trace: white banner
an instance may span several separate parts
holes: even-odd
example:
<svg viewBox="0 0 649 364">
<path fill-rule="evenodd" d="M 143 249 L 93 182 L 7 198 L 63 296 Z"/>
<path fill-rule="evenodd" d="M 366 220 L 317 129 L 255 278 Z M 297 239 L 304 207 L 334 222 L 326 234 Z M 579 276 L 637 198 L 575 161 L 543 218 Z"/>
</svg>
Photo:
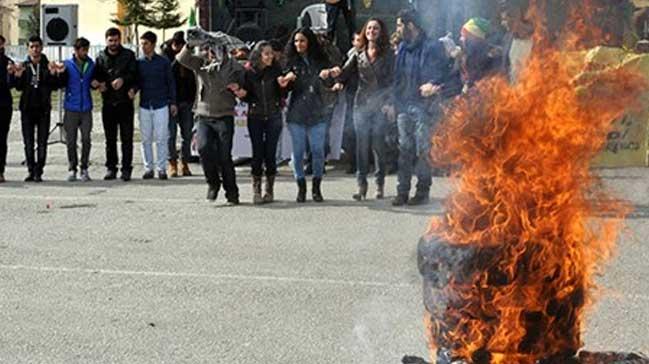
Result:
<svg viewBox="0 0 649 364">
<path fill-rule="evenodd" d="M 248 105 L 243 102 L 239 102 L 235 108 L 235 128 L 232 154 L 233 158 L 247 158 L 252 157 L 252 149 L 247 124 Z M 340 93 L 335 107 L 329 130 L 329 140 L 330 152 L 326 159 L 330 160 L 339 160 L 341 152 L 346 109 L 346 99 L 343 93 Z M 290 134 L 286 127 L 284 127 L 279 141 L 278 153 L 282 160 L 290 159 L 292 150 Z M 283 113 L 284 126 L 286 125 L 286 114 Z"/>
</svg>

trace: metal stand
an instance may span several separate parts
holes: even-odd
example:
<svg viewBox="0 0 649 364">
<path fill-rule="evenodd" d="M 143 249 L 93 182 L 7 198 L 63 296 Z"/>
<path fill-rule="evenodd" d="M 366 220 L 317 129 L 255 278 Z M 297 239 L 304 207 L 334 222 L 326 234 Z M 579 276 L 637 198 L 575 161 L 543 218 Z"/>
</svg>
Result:
<svg viewBox="0 0 649 364">
<path fill-rule="evenodd" d="M 63 94 L 61 89 L 59 88 L 57 92 L 58 96 L 58 121 L 52 128 L 48 134 L 48 145 L 57 144 L 66 144 L 65 131 L 63 125 Z M 55 129 L 59 129 L 59 135 L 58 139 L 50 141 L 49 137 L 57 130 Z M 62 51 L 62 46 L 58 45 L 58 58 L 59 62 L 63 62 Z"/>
</svg>

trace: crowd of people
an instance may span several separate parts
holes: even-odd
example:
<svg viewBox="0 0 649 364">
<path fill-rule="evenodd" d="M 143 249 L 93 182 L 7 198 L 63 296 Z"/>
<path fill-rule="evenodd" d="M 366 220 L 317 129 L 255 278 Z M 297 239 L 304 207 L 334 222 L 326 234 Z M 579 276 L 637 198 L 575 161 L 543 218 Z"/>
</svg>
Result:
<svg viewBox="0 0 649 364">
<path fill-rule="evenodd" d="M 277 145 L 285 125 L 292 141 L 292 166 L 297 188 L 296 202 L 303 203 L 307 198 L 307 174 L 312 174 L 311 195 L 314 202 L 324 202 L 322 187 L 328 143 L 328 130 L 338 92 L 347 94 L 347 113 L 354 135 L 346 147 L 352 146 L 358 187 L 352 198 L 359 201 L 367 199 L 372 160 L 374 164 L 375 198 L 385 197 L 385 179 L 393 150 L 398 150 L 396 197 L 391 201 L 394 206 L 426 204 L 429 199 L 433 171 L 429 159 L 431 133 L 440 118 L 444 105 L 468 92 L 483 77 L 502 72 L 513 81 L 518 69 L 510 54 L 520 58 L 527 52 L 531 33 L 521 14 L 503 13 L 503 23 L 510 32 L 503 45 L 496 46 L 490 41 L 491 23 L 481 18 L 472 18 L 462 27 L 459 46 L 448 36 L 439 39 L 428 37 L 415 10 L 407 9 L 396 15 L 396 32 L 390 35 L 383 19 L 369 18 L 360 31 L 353 34 L 352 47 L 345 60 L 326 38 L 307 27 L 294 30 L 285 46 L 276 40 L 257 42 L 249 54 L 241 50 L 232 52 L 225 46 L 201 46 L 196 51 L 180 31 L 163 44 L 159 53 L 156 35 L 148 31 L 140 37 L 141 56 L 122 46 L 121 32 L 113 27 L 105 32 L 106 48 L 93 60 L 88 55 L 90 43 L 82 37 L 75 42 L 73 57 L 63 62 L 50 62 L 43 53 L 43 41 L 37 36 L 29 38 L 27 59 L 15 63 L 4 54 L 4 38 L 0 37 L 0 182 L 4 182 L 8 132 L 12 114 L 11 88 L 21 91 L 19 106 L 27 171 L 26 182 L 41 182 L 46 162 L 52 90 L 64 89 L 64 119 L 69 167 L 68 181 L 91 181 L 88 170 L 93 124 L 91 90 L 99 90 L 103 100 L 101 114 L 105 136 L 106 180 L 120 179 L 130 181 L 133 169 L 134 100 L 139 93 L 139 123 L 144 170 L 143 179 L 190 176 L 191 143 L 193 134 L 208 188 L 207 200 L 215 201 L 222 186 L 229 204 L 239 204 L 239 194 L 232 154 L 235 106 L 240 99 L 249 105 L 247 125 L 252 146 L 252 177 L 253 203 L 272 203 L 277 172 Z M 81 136 L 81 161 L 77 154 L 77 134 Z M 180 154 L 176 145 L 178 130 L 181 136 Z M 390 129 L 397 130 L 398 140 L 390 137 Z M 418 179 L 411 196 L 413 174 Z M 308 159 L 310 173 L 306 173 L 304 159 Z M 118 139 L 121 143 L 121 161 L 118 155 Z"/>
</svg>

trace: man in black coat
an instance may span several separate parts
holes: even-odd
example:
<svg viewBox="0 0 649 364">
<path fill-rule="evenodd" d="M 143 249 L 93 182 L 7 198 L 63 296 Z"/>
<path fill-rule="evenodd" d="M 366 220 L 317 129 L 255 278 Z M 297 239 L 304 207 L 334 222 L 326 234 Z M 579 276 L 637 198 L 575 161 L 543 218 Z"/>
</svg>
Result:
<svg viewBox="0 0 649 364">
<path fill-rule="evenodd" d="M 8 72 L 10 68 L 13 70 L 13 61 L 5 55 L 5 38 L 0 34 L 0 183 L 6 182 L 4 176 L 7 153 L 7 142 L 12 116 L 12 98 L 10 90 L 11 90 L 14 76 Z"/>
<path fill-rule="evenodd" d="M 32 36 L 28 42 L 29 55 L 26 60 L 13 66 L 10 72 L 14 74 L 15 78 L 16 89 L 22 92 L 20 100 L 21 122 L 26 162 L 28 169 L 28 175 L 24 182 L 42 182 L 42 175 L 46 162 L 48 138 L 51 118 L 51 92 L 61 87 L 59 74 L 65 69 L 62 64 L 51 63 L 42 52 L 43 42 L 39 36 Z M 35 154 L 35 143 L 37 143 L 37 151 Z"/>
<path fill-rule="evenodd" d="M 99 83 L 99 89 L 102 93 L 103 104 L 102 117 L 106 141 L 106 165 L 107 171 L 104 180 L 113 180 L 117 178 L 117 169 L 118 159 L 117 144 L 118 132 L 120 137 L 122 157 L 121 164 L 121 180 L 130 181 L 132 173 L 134 123 L 134 106 L 133 101 L 128 92 L 136 84 L 137 65 L 134 52 L 121 46 L 121 32 L 116 28 L 109 28 L 105 34 L 107 47 L 98 56 L 96 62 L 96 79 Z"/>
</svg>

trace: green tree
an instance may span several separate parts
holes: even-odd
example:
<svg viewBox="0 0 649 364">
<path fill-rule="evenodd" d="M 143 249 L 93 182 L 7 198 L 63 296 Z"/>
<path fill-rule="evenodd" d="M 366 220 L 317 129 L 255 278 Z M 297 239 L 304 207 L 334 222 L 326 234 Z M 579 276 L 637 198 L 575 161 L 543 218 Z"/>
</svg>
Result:
<svg viewBox="0 0 649 364">
<path fill-rule="evenodd" d="M 28 19 L 25 25 L 25 29 L 28 37 L 35 35 L 40 35 L 40 6 L 33 6 L 32 10 L 32 14 L 30 14 Z"/>
<path fill-rule="evenodd" d="M 110 21 L 120 26 L 133 27 L 136 41 L 139 39 L 139 26 L 154 27 L 155 19 L 147 9 L 152 6 L 153 0 L 117 0 L 121 6 L 123 6 L 125 10 L 124 15 L 120 18 L 116 16 Z"/>
<path fill-rule="evenodd" d="M 181 14 L 178 12 L 179 4 L 178 0 L 157 0 L 153 7 L 154 15 L 153 14 L 154 22 L 153 28 L 162 29 L 163 33 L 162 39 L 166 41 L 165 32 L 167 29 L 181 27 L 187 20 L 187 18 L 181 18 Z"/>
</svg>

